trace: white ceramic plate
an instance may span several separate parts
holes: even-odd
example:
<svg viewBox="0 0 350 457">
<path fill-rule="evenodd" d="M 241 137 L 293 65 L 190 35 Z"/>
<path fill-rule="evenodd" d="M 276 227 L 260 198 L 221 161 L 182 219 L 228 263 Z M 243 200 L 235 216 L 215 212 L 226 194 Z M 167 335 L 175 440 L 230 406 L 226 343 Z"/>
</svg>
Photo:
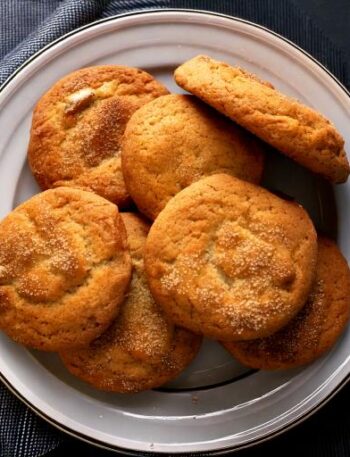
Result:
<svg viewBox="0 0 350 457">
<path fill-rule="evenodd" d="M 350 376 L 350 328 L 333 350 L 315 363 L 303 369 L 277 373 L 249 371 L 233 361 L 216 343 L 206 342 L 194 364 L 177 380 L 165 388 L 134 395 L 122 395 L 98 392 L 68 374 L 55 355 L 26 350 L 0 334 L 0 364 L 2 379 L 18 396 L 48 421 L 69 433 L 95 444 L 132 453 L 147 451 L 169 453 L 200 452 L 223 453 L 262 441 L 279 433 L 309 415 L 334 394 Z M 172 72 L 175 66 L 200 52 L 243 66 L 269 80 L 284 92 L 297 97 L 326 115 L 336 124 L 350 148 L 350 95 L 328 71 L 296 46 L 264 28 L 241 20 L 208 13 L 172 10 L 131 14 L 107 19 L 76 31 L 50 45 L 27 62 L 0 91 L 0 218 L 19 203 L 39 191 L 25 163 L 32 107 L 42 93 L 63 75 L 83 66 L 110 63 L 141 67 L 160 79 L 173 91 L 180 91 L 172 81 Z M 336 236 L 335 201 L 338 208 L 338 242 L 344 254 L 350 259 L 348 232 L 350 224 L 350 184 L 337 186 L 334 200 L 332 187 L 278 154 L 268 165 L 264 184 L 292 196 L 304 204 L 321 230 Z"/>
</svg>

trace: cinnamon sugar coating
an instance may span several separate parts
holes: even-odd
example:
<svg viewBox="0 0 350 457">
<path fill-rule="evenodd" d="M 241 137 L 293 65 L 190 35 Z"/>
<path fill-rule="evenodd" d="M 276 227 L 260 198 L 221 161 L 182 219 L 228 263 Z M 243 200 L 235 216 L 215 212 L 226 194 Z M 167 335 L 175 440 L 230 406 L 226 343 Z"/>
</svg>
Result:
<svg viewBox="0 0 350 457">
<path fill-rule="evenodd" d="M 275 369 L 287 369 L 310 363 L 326 352 L 334 345 L 348 323 L 350 315 L 350 271 L 347 263 L 334 242 L 319 236 L 318 243 L 318 258 L 315 283 L 306 304 L 293 320 L 283 329 L 267 338 L 250 341 L 229 343 L 223 343 L 226 349 L 243 364 L 254 368 L 270 370 Z"/>
<path fill-rule="evenodd" d="M 202 179 L 183 190 L 172 199 L 154 222 L 147 239 L 145 251 L 145 267 L 151 292 L 167 314 L 175 323 L 205 336 L 226 341 L 252 339 L 270 335 L 285 325 L 304 305 L 314 279 L 317 251 L 316 232 L 308 215 L 299 205 L 281 199 L 262 188 L 225 174 L 220 174 Z"/>
<path fill-rule="evenodd" d="M 127 230 L 129 247 L 133 266 L 133 275 L 128 295 L 122 306 L 120 314 L 110 328 L 99 338 L 85 348 L 65 352 L 60 354 L 67 368 L 75 375 L 96 387 L 103 390 L 119 392 L 136 392 L 157 387 L 174 378 L 187 366 L 198 352 L 201 342 L 201 338 L 186 330 L 174 326 L 165 316 L 150 294 L 144 273 L 143 260 L 143 248 L 150 225 L 138 215 L 129 213 L 121 213 Z"/>
<path fill-rule="evenodd" d="M 116 206 L 95 194 L 75 189 L 57 188 L 38 194 L 15 209 L 0 223 L 0 328 L 17 342 L 42 350 L 55 351 L 87 344 L 101 334 L 110 324 L 118 313 L 131 277 L 131 263 L 128 251 L 125 228 Z"/>
<path fill-rule="evenodd" d="M 44 189 L 61 186 L 73 187 L 94 192 L 122 207 L 128 204 L 130 199 L 126 190 L 121 170 L 120 143 L 126 124 L 133 113 L 141 106 L 157 97 L 168 93 L 167 89 L 147 73 L 139 69 L 120 66 L 105 65 L 80 69 L 59 80 L 39 101 L 34 109 L 28 154 L 28 158 L 31 169 L 40 187 Z"/>
</svg>

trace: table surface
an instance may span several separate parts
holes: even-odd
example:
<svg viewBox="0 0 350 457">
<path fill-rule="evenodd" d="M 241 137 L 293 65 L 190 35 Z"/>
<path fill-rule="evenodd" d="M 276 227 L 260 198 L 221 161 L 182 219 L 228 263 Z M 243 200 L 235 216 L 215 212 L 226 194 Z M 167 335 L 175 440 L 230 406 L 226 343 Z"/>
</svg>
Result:
<svg viewBox="0 0 350 457">
<path fill-rule="evenodd" d="M 236 457 L 252 457 L 264 455 L 298 455 L 311 457 L 316 456 L 331 456 L 341 457 L 350 456 L 350 415 L 344 405 L 349 405 L 350 383 L 319 411 L 305 421 L 286 433 L 258 446 L 234 453 Z M 291 0 L 309 15 L 338 47 L 343 49 L 344 55 L 348 62 L 350 72 L 350 0 Z M 81 455 L 85 457 L 107 457 L 116 454 L 98 449 L 72 438 L 68 438 L 58 449 L 46 454 L 50 457 L 58 457 L 70 455 Z"/>
</svg>

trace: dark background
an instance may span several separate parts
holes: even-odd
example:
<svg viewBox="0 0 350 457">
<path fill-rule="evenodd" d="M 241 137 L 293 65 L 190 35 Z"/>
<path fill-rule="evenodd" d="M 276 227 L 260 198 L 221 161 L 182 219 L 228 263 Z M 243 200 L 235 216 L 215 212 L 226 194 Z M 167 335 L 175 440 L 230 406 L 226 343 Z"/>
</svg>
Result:
<svg viewBox="0 0 350 457">
<path fill-rule="evenodd" d="M 350 0 L 291 0 L 296 5 L 315 21 L 324 32 L 337 46 L 345 51 L 345 56 L 350 65 Z"/>
</svg>

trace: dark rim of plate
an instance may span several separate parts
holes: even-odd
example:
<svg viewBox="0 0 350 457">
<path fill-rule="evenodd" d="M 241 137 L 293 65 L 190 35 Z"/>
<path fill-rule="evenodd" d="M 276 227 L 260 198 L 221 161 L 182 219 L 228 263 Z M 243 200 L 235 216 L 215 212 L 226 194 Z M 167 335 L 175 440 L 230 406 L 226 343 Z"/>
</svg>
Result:
<svg viewBox="0 0 350 457">
<path fill-rule="evenodd" d="M 263 26 L 244 19 L 215 12 L 209 11 L 192 9 L 164 8 L 160 9 L 145 9 L 121 14 L 98 20 L 78 28 L 68 33 L 48 44 L 28 59 L 4 82 L 0 88 L 0 94 L 17 75 L 34 60 L 49 49 L 67 38 L 99 24 L 109 22 L 122 17 L 144 14 L 156 14 L 164 12 L 190 12 L 199 14 L 216 16 L 247 24 L 277 37 L 302 53 L 315 63 L 335 81 L 348 97 L 350 97 L 350 93 L 342 83 L 323 65 L 316 59 L 300 47 L 291 41 L 275 32 Z M 10 391 L 39 416 L 58 429 L 68 434 L 85 442 L 107 450 L 126 455 L 139 456 L 143 455 L 146 456 L 166 455 L 169 453 L 159 452 L 135 451 L 106 443 L 76 431 L 59 422 L 45 414 L 27 399 L 8 381 L 4 375 L 0 372 L 0 380 L 7 386 Z M 322 407 L 350 381 L 350 372 L 327 396 L 308 412 L 275 431 L 265 436 L 248 441 L 239 445 L 233 446 L 211 451 L 185 452 L 176 453 L 172 452 L 173 455 L 184 456 L 217 456 L 244 449 L 269 440 L 281 434 L 307 419 Z M 158 389 L 170 393 L 176 393 L 174 389 Z M 207 387 L 210 388 L 217 387 L 217 385 Z M 250 371 L 247 375 L 253 374 Z"/>
</svg>

